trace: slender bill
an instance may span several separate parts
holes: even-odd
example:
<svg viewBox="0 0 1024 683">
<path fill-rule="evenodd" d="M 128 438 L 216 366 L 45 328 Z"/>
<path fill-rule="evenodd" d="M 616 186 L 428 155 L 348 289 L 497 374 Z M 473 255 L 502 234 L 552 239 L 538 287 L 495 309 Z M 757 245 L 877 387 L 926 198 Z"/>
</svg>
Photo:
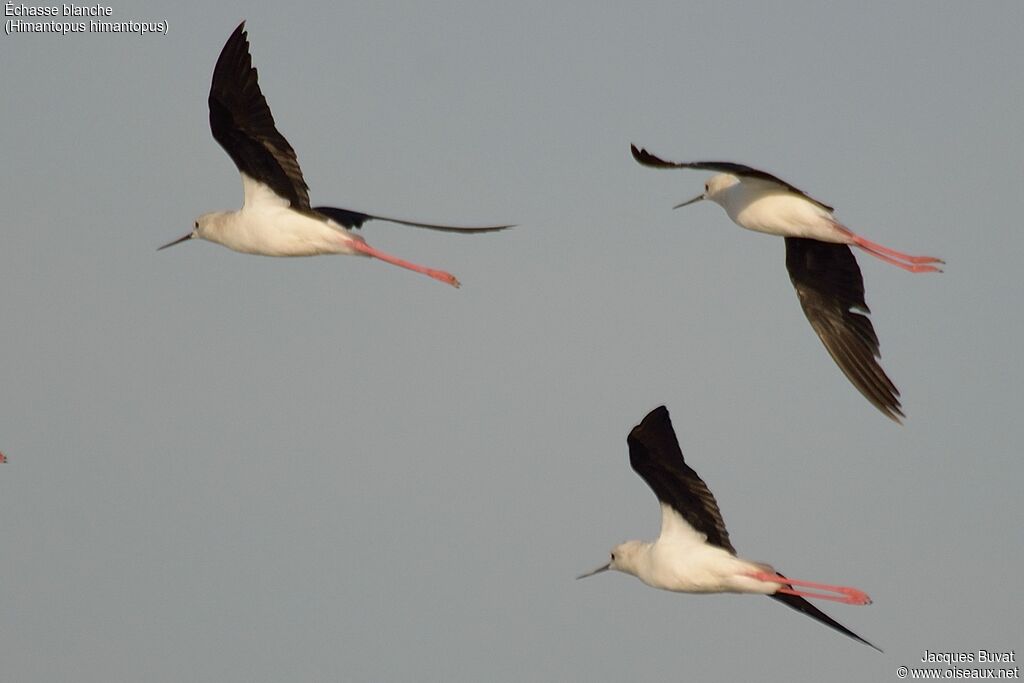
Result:
<svg viewBox="0 0 1024 683">
<path fill-rule="evenodd" d="M 195 236 L 194 232 L 190 232 L 182 237 L 172 241 L 162 246 L 157 249 L 159 251 L 178 244 L 191 239 Z"/>
<path fill-rule="evenodd" d="M 701 200 L 706 199 L 706 194 L 702 194 L 689 200 L 674 206 L 673 208 L 676 209 L 684 207 L 694 203 Z"/>
<path fill-rule="evenodd" d="M 611 562 L 594 570 L 585 573 L 575 578 L 580 579 L 589 577 L 602 572 L 607 571 L 611 569 Z"/>
</svg>

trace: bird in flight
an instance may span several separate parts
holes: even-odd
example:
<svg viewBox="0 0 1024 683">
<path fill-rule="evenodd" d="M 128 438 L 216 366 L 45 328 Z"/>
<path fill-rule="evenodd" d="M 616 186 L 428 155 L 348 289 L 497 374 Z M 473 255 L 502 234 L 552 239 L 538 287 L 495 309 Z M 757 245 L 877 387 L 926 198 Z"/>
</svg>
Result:
<svg viewBox="0 0 1024 683">
<path fill-rule="evenodd" d="M 455 227 L 388 218 L 350 210 L 323 206 L 311 207 L 305 182 L 293 148 L 277 129 L 271 112 L 259 86 L 257 70 L 253 67 L 243 21 L 229 37 L 216 63 L 208 100 L 212 135 L 233 160 L 241 175 L 244 194 L 241 210 L 205 213 L 195 220 L 192 232 L 157 249 L 162 249 L 196 238 L 218 243 L 238 252 L 270 256 L 309 256 L 323 254 L 352 254 L 372 257 L 425 275 L 456 287 L 461 283 L 450 273 L 418 265 L 373 248 L 354 231 L 371 219 L 445 232 L 480 233 L 502 230 L 513 226 Z"/>
<path fill-rule="evenodd" d="M 874 257 L 913 273 L 940 272 L 941 258 L 914 256 L 888 248 L 857 235 L 833 217 L 834 209 L 775 176 L 744 165 L 727 162 L 669 162 L 631 144 L 632 156 L 642 165 L 658 168 L 677 168 L 713 171 L 719 173 L 707 180 L 703 193 L 673 208 L 679 208 L 706 199 L 719 204 L 736 224 L 746 229 L 785 237 L 787 269 L 805 315 L 833 359 L 852 384 L 883 414 L 897 422 L 904 416 L 897 389 L 880 365 L 879 341 L 869 317 L 870 311 L 865 301 L 863 279 L 850 245 L 856 246 Z"/>
<path fill-rule="evenodd" d="M 732 545 L 715 497 L 701 478 L 685 463 L 666 406 L 652 410 L 630 433 L 627 439 L 631 467 L 653 490 L 661 506 L 662 520 L 660 537 L 654 542 L 633 540 L 620 544 L 612 550 L 609 562 L 576 578 L 582 579 L 611 569 L 634 575 L 647 585 L 664 590 L 687 593 L 741 593 L 764 594 L 862 643 L 881 650 L 823 613 L 808 601 L 807 597 L 857 605 L 871 604 L 866 593 L 854 588 L 786 578 L 769 565 L 740 558 Z M 802 591 L 795 587 L 804 587 L 826 592 Z"/>
</svg>

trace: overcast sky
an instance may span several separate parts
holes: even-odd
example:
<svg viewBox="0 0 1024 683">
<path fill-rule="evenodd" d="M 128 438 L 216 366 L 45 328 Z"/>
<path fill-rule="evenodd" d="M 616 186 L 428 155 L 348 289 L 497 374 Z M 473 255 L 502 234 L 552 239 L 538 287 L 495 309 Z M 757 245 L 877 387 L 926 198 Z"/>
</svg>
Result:
<svg viewBox="0 0 1024 683">
<path fill-rule="evenodd" d="M 167 34 L 0 35 L 0 199 L 4 208 L 0 273 L 0 448 L 10 459 L 0 467 L 0 665 L 10 682 L 495 681 L 887 681 L 928 651 L 1020 650 L 1022 544 L 1022 226 L 1024 7 L 1019 2 L 874 4 L 650 2 L 619 9 L 582 2 L 441 1 L 434 3 L 119 3 L 107 21 L 167 21 Z M 296 149 L 314 202 L 423 221 L 519 224 L 505 233 L 461 237 L 372 222 L 363 231 L 371 245 L 459 276 L 461 291 L 381 262 L 357 258 L 265 259 L 194 241 L 157 254 L 156 247 L 187 232 L 199 213 L 241 205 L 237 171 L 209 133 L 206 101 L 213 65 L 227 37 L 244 17 L 263 89 L 280 129 Z M 806 322 L 785 272 L 783 241 L 739 229 L 713 203 L 670 209 L 699 192 L 707 173 L 644 169 L 629 157 L 630 141 L 672 160 L 733 160 L 770 171 L 832 206 L 850 228 L 891 248 L 946 258 L 945 274 L 913 275 L 858 253 L 886 369 L 902 392 L 907 424 L 887 421 L 843 378 Z M 668 594 L 617 572 L 575 582 L 622 540 L 658 536 L 656 498 L 628 466 L 625 435 L 654 406 L 667 404 L 688 461 L 716 494 L 738 553 L 800 578 L 858 586 L 875 599 L 870 607 L 821 604 L 828 614 L 886 651 L 880 654 L 760 596 Z"/>
</svg>

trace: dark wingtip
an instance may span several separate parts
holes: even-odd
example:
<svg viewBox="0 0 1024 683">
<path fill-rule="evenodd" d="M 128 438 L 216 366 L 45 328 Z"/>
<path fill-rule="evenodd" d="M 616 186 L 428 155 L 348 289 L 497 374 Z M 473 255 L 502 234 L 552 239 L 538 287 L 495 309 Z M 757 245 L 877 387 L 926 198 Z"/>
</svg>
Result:
<svg viewBox="0 0 1024 683">
<path fill-rule="evenodd" d="M 236 40 L 241 40 L 247 42 L 247 37 L 245 29 L 246 20 L 243 18 L 233 31 L 227 42 L 230 43 Z"/>
<path fill-rule="evenodd" d="M 314 211 L 331 219 L 349 229 L 358 229 L 367 221 L 376 220 L 389 222 L 408 226 L 444 232 L 468 234 L 492 232 L 508 229 L 516 226 L 516 224 L 510 224 L 491 226 L 449 226 L 417 222 L 369 214 L 335 207 L 318 206 L 313 208 Z"/>
<path fill-rule="evenodd" d="M 629 438 L 639 440 L 644 431 L 652 428 L 656 425 L 661 427 L 667 424 L 671 430 L 671 422 L 668 409 L 665 405 L 660 405 L 649 412 L 630 432 Z"/>
<path fill-rule="evenodd" d="M 891 392 L 882 392 L 876 387 L 872 387 L 870 383 L 857 382 L 853 377 L 849 377 L 851 381 L 858 390 L 878 411 L 901 427 L 906 416 L 902 409 L 902 405 L 899 398 L 901 392 L 893 386 Z M 878 369 L 887 380 L 888 378 L 878 365 Z M 846 370 L 841 366 L 839 367 L 845 374 Z"/>
<path fill-rule="evenodd" d="M 775 593 L 767 596 L 797 611 L 802 613 L 823 624 L 839 632 L 874 649 L 880 653 L 885 653 L 882 649 L 852 631 L 830 617 L 802 597 L 784 593 Z"/>
<path fill-rule="evenodd" d="M 642 165 L 657 168 L 674 168 L 689 167 L 685 164 L 681 164 L 664 160 L 654 155 L 643 148 L 638 148 L 635 144 L 631 144 L 631 151 L 635 160 Z"/>
<path fill-rule="evenodd" d="M 885 373 L 877 359 L 867 367 L 860 367 L 852 361 L 848 359 L 843 362 L 836 361 L 838 366 L 854 386 L 878 411 L 898 425 L 903 426 L 903 421 L 906 417 L 899 398 L 900 392 L 891 382 Z"/>
<path fill-rule="evenodd" d="M 245 52 L 248 53 L 248 37 L 245 27 L 246 21 L 244 18 L 237 26 L 229 37 L 225 44 L 225 50 L 230 44 L 240 43 L 245 46 Z"/>
<path fill-rule="evenodd" d="M 651 156 L 644 148 L 638 148 L 635 144 L 631 143 L 630 146 L 632 156 L 637 162 L 645 165 L 650 164 Z"/>
</svg>

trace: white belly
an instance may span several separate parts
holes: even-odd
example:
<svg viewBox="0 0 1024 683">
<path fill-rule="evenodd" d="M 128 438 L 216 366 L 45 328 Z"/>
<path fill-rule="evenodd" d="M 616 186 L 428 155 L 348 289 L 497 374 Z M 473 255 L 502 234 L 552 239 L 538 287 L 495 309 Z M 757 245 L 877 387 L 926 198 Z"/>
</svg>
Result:
<svg viewBox="0 0 1024 683">
<path fill-rule="evenodd" d="M 747 229 L 773 235 L 810 238 L 825 242 L 848 243 L 847 237 L 834 228 L 831 214 L 817 205 L 793 194 L 767 194 L 756 198 L 739 206 L 728 206 L 726 209 L 733 221 Z"/>
<path fill-rule="evenodd" d="M 777 590 L 778 585 L 751 578 L 746 574 L 763 570 L 760 566 L 737 557 L 723 549 L 711 546 L 700 546 L 674 547 L 670 545 L 659 548 L 657 543 L 652 550 L 650 566 L 646 576 L 640 575 L 641 580 L 654 587 L 677 592 L 702 593 L 734 592 L 771 594 Z"/>
<path fill-rule="evenodd" d="M 214 240 L 233 250 L 245 253 L 270 256 L 291 257 L 325 254 L 353 254 L 358 252 L 351 247 L 351 242 L 362 239 L 330 221 L 325 221 L 293 211 L 285 207 L 264 207 L 257 210 L 244 208 L 232 215 Z"/>
</svg>

